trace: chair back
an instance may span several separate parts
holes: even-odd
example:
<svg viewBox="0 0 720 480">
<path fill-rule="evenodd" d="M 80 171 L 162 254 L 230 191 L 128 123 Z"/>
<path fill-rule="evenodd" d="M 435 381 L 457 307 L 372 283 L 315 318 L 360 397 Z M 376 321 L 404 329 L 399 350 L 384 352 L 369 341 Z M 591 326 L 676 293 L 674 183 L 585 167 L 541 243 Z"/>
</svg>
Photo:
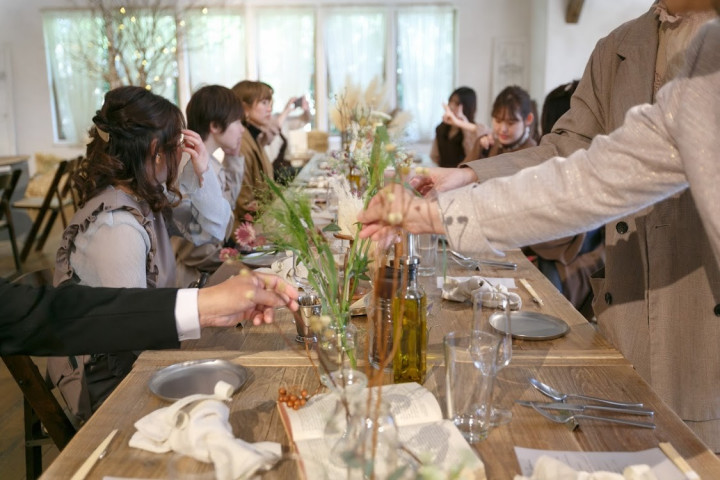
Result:
<svg viewBox="0 0 720 480">
<path fill-rule="evenodd" d="M 17 246 L 15 231 L 12 215 L 10 208 L 11 199 L 16 187 L 22 171 L 18 169 L 0 173 L 0 229 L 7 229 L 12 250 L 14 260 L 17 272 L 21 272 L 22 269 Z"/>
<path fill-rule="evenodd" d="M 66 228 L 67 220 L 64 210 L 65 206 L 74 205 L 74 199 L 72 195 L 72 180 L 70 174 L 78 163 L 78 158 L 70 160 L 63 160 L 59 162 L 51 183 L 43 199 L 37 198 L 24 198 L 12 203 L 13 208 L 36 210 L 37 215 L 27 236 L 20 257 L 21 261 L 25 261 L 37 238 L 36 251 L 41 250 L 59 213 Z M 37 236 L 44 224 L 42 235 Z M 48 214 L 47 222 L 44 220 Z"/>
<path fill-rule="evenodd" d="M 3 355 L 2 359 L 21 390 L 24 398 L 25 451 L 26 459 L 26 478 L 31 479 L 38 478 L 42 471 L 42 443 L 47 443 L 49 437 L 59 450 L 63 449 L 69 442 L 77 430 L 70 421 L 31 357 L 24 355 Z M 28 273 L 18 278 L 16 282 L 33 286 L 52 286 L 53 273 L 49 268 Z"/>
</svg>

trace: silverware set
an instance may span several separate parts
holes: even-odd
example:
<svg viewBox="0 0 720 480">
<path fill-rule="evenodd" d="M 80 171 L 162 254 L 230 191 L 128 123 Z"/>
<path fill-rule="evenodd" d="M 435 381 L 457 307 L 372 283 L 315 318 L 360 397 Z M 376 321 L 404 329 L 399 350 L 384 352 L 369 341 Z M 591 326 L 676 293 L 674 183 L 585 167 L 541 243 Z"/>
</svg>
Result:
<svg viewBox="0 0 720 480">
<path fill-rule="evenodd" d="M 579 427 L 578 419 L 586 419 L 654 429 L 656 424 L 650 422 L 607 416 L 584 413 L 589 409 L 610 414 L 619 414 L 654 417 L 654 411 L 642 408 L 644 404 L 638 403 L 618 401 L 578 394 L 563 393 L 531 377 L 530 384 L 541 393 L 556 401 L 550 402 L 516 401 L 518 404 L 532 408 L 544 417 L 556 423 L 566 424 L 572 431 Z M 602 404 L 584 404 L 564 403 L 567 398 L 574 398 L 586 400 Z"/>
</svg>

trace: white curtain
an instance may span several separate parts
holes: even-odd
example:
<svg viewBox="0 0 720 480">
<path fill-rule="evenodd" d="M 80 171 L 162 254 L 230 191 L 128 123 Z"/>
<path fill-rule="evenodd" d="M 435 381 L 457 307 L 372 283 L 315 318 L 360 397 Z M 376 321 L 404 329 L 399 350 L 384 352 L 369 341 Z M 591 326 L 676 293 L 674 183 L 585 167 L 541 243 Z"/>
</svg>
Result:
<svg viewBox="0 0 720 480">
<path fill-rule="evenodd" d="M 187 13 L 186 18 L 188 28 L 185 39 L 188 62 L 189 82 L 192 93 L 203 85 L 216 84 L 223 85 L 230 88 L 238 82 L 246 78 L 245 29 L 244 19 L 241 13 L 222 9 L 214 11 L 210 10 L 193 10 Z"/>
<path fill-rule="evenodd" d="M 82 41 L 88 38 L 97 39 L 100 33 L 99 25 L 85 12 L 46 12 L 43 17 L 46 55 L 51 82 L 50 89 L 56 125 L 56 141 L 78 144 L 84 141 L 96 110 L 102 105 L 104 93 L 103 85 L 98 75 L 88 71 L 90 67 L 86 62 L 94 62 L 99 68 L 103 64 L 102 51 L 95 52 Z M 91 45 L 97 44 L 96 39 Z"/>
<path fill-rule="evenodd" d="M 281 112 L 290 98 L 305 95 L 310 102 L 314 94 L 315 50 L 315 23 L 314 14 L 311 9 L 274 9 L 259 9 L 257 13 L 257 51 L 259 80 L 271 85 L 274 90 L 274 111 Z"/>
<path fill-rule="evenodd" d="M 386 20 L 384 12 L 376 9 L 346 8 L 330 11 L 326 17 L 324 44 L 327 58 L 328 80 L 328 91 L 331 101 L 342 92 L 347 80 L 364 89 L 375 77 L 383 83 L 385 79 L 386 27 Z"/>
<path fill-rule="evenodd" d="M 434 130 L 443 114 L 441 104 L 446 101 L 453 89 L 455 65 L 454 26 L 454 10 L 450 7 L 419 7 L 411 10 L 400 10 L 397 17 L 398 53 L 398 96 L 400 108 L 412 113 L 413 119 L 408 128 L 408 138 L 413 141 L 430 140 L 434 137 Z"/>
</svg>

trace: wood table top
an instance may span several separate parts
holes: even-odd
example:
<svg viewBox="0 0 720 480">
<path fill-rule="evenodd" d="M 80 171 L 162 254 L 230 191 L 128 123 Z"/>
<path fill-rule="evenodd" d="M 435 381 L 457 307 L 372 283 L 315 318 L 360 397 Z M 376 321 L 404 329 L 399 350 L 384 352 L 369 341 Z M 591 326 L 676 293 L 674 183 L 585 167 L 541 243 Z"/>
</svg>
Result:
<svg viewBox="0 0 720 480">
<path fill-rule="evenodd" d="M 541 307 L 531 302 L 528 292 L 521 287 L 515 290 L 523 299 L 523 310 L 538 311 L 559 317 L 571 326 L 565 337 L 547 341 L 514 341 L 513 362 L 499 373 L 495 401 L 512 410 L 513 418 L 509 424 L 494 429 L 487 440 L 474 445 L 484 463 L 488 479 L 506 479 L 520 473 L 513 446 L 552 450 L 591 451 L 637 451 L 659 446 L 659 442 L 671 442 L 702 478 L 720 478 L 720 461 L 662 401 L 632 367 L 552 286 L 519 252 L 511 252 L 508 258 L 520 264 L 517 271 L 486 268 L 482 273 L 488 276 L 526 278 L 546 303 Z M 321 389 L 317 373 L 303 347 L 294 341 L 295 331 L 289 312 L 278 310 L 276 324 L 232 329 L 205 329 L 200 340 L 184 342 L 181 350 L 143 352 L 130 373 L 44 473 L 46 479 L 65 479 L 77 470 L 87 456 L 113 428 L 120 429 L 107 456 L 94 467 L 87 478 L 100 480 L 104 476 L 143 478 L 167 478 L 167 463 L 171 454 L 154 454 L 128 447 L 128 442 L 135 430 L 132 424 L 143 416 L 168 404 L 149 392 L 147 384 L 154 372 L 162 367 L 187 360 L 219 358 L 247 367 L 251 378 L 232 399 L 230 421 L 235 435 L 247 441 L 270 440 L 290 447 L 276 407 L 278 387 L 300 385 L 312 393 Z M 533 376 L 563 391 L 640 402 L 655 411 L 656 430 L 582 420 L 580 429 L 571 432 L 566 426 L 552 423 L 529 408 L 515 404 L 517 400 L 548 401 L 528 383 Z M 423 279 L 428 298 L 438 303 L 428 323 L 437 325 L 430 330 L 426 387 L 433 391 L 444 409 L 444 365 L 442 353 L 442 337 L 447 331 L 470 328 L 472 305 L 439 300 L 439 290 L 432 288 L 433 279 Z M 355 320 L 361 333 L 368 321 L 358 316 Z M 266 478 L 285 478 L 272 471 Z M 468 273 L 453 269 L 454 276 Z"/>
</svg>

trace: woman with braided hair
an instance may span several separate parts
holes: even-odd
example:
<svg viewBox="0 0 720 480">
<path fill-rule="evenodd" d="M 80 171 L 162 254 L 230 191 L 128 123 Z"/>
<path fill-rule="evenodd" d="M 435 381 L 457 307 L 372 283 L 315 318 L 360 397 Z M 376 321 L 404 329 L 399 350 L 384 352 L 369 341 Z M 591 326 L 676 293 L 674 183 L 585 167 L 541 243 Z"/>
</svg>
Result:
<svg viewBox="0 0 720 480">
<path fill-rule="evenodd" d="M 63 233 L 56 259 L 54 283 L 58 285 L 68 282 L 101 287 L 173 287 L 175 283 L 175 259 L 170 243 L 170 234 L 185 236 L 197 245 L 211 241 L 222 241 L 231 213 L 229 204 L 223 197 L 217 177 L 208 166 L 208 156 L 199 134 L 186 129 L 181 111 L 166 99 L 139 87 L 121 87 L 107 92 L 102 108 L 94 116 L 86 155 L 72 178 L 80 200 L 80 207 Z M 109 355 L 99 354 L 80 357 L 56 357 L 48 360 L 48 371 L 53 382 L 58 385 L 71 410 L 82 420 L 86 420 L 128 372 L 136 356 L 132 351 Z"/>
</svg>

